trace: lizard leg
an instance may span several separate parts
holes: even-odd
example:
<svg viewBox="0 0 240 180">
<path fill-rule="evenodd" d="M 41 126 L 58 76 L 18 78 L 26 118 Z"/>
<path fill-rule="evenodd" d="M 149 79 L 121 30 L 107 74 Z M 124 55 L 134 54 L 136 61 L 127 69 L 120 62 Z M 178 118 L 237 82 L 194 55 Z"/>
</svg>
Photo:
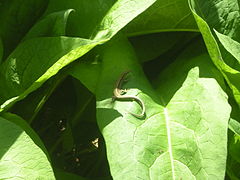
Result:
<svg viewBox="0 0 240 180">
<path fill-rule="evenodd" d="M 120 94 L 122 95 L 126 93 L 127 91 L 127 89 L 120 89 Z"/>
</svg>

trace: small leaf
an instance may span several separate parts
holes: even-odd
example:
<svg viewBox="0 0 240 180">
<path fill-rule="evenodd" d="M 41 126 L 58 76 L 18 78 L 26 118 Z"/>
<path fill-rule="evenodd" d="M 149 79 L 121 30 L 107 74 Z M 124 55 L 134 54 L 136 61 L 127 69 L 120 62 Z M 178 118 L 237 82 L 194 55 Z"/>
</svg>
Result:
<svg viewBox="0 0 240 180">
<path fill-rule="evenodd" d="M 235 41 L 228 36 L 225 35 L 220 33 L 215 30 L 214 30 L 219 40 L 226 50 L 234 56 L 240 65 L 240 44 L 236 41 Z"/>
<path fill-rule="evenodd" d="M 229 124 L 229 129 L 233 130 L 231 131 L 233 132 L 237 135 L 240 136 L 240 123 L 237 121 L 231 118 L 230 117 Z"/>
</svg>

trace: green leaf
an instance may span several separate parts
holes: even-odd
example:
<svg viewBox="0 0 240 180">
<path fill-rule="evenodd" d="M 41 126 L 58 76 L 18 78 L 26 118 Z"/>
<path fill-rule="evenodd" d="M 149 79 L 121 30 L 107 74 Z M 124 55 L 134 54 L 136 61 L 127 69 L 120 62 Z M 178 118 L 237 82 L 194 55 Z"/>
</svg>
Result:
<svg viewBox="0 0 240 180">
<path fill-rule="evenodd" d="M 53 79 L 49 82 L 46 83 L 39 91 L 35 92 L 29 96 L 23 101 L 19 102 L 11 111 L 12 112 L 19 115 L 25 119 L 30 123 L 32 122 L 32 121 L 39 111 L 44 104 L 47 99 L 59 82 L 63 79 L 63 75 L 61 75 L 59 79 L 59 75 Z M 69 10 L 60 11 L 60 12 L 53 13 L 45 17 L 34 25 L 27 34 L 24 38 L 24 40 L 29 39 L 36 37 L 47 36 L 47 37 L 52 36 L 56 36 L 65 35 L 65 33 L 66 23 L 69 15 L 73 10 L 69 9 Z"/>
<path fill-rule="evenodd" d="M 240 136 L 240 123 L 237 121 L 231 118 L 229 122 L 229 129 L 231 129 L 236 135 Z"/>
<path fill-rule="evenodd" d="M 194 0 L 189 0 L 190 6 L 192 8 L 192 12 L 198 25 L 199 29 L 202 34 L 204 40 L 210 56 L 212 60 L 215 65 L 221 72 L 226 80 L 232 91 L 235 99 L 237 102 L 239 106 L 240 104 L 240 86 L 239 82 L 240 76 L 240 72 L 232 68 L 226 64 L 225 63 L 222 58 L 222 56 L 218 45 L 207 23 L 197 14 L 196 15 L 195 9 L 193 9 L 195 6 Z"/>
<path fill-rule="evenodd" d="M 50 179 L 55 179 L 52 168 L 48 159 L 45 153 L 41 148 L 43 148 L 43 145 L 39 138 L 24 120 L 17 116 L 12 114 L 6 114 L 2 117 L 0 117 L 0 125 L 1 123 L 0 130 L 1 138 L 0 145 L 0 157 L 1 155 L 0 164 L 0 179 L 11 179 L 17 177 L 23 179 L 46 179 L 47 176 L 49 180 Z"/>
<path fill-rule="evenodd" d="M 0 23 L 1 21 L 0 35 L 2 39 L 4 47 L 4 59 L 6 58 L 17 45 L 25 34 L 29 29 L 41 15 L 43 12 L 48 2 L 48 0 L 20 0 L 22 1 L 14 0 L 9 0 L 7 1 L 3 1 L 1 2 L 0 11 Z"/>
<path fill-rule="evenodd" d="M 240 36 L 239 32 L 240 28 L 240 20 L 239 5 L 239 1 L 237 0 L 214 0 L 216 1 L 208 0 L 189 0 L 190 6 L 191 9 L 208 24 L 211 30 L 215 29 L 219 32 L 228 36 L 235 40 L 240 41 Z M 199 22 L 197 22 L 197 23 L 199 27 Z"/>
<path fill-rule="evenodd" d="M 2 39 L 0 37 L 0 64 L 1 64 L 3 56 L 4 49 L 3 48 Z"/>
<path fill-rule="evenodd" d="M 66 24 L 68 19 L 69 14 L 74 10 L 71 9 L 53 13 L 48 15 L 41 20 L 36 23 L 30 30 L 24 38 L 24 40 L 33 38 L 38 37 L 44 37 L 57 36 L 61 36 L 65 35 Z"/>
<path fill-rule="evenodd" d="M 239 180 L 240 176 L 239 170 L 240 168 L 240 164 L 230 157 L 229 156 L 227 170 L 227 174 L 230 178 L 230 180 Z"/>
<path fill-rule="evenodd" d="M 30 124 L 32 123 L 48 99 L 55 89 L 63 80 L 65 76 L 61 75 L 63 74 L 58 74 L 60 75 L 57 75 L 46 82 L 37 90 L 31 93 L 24 99 L 18 102 L 12 107 L 8 110 L 11 112 L 15 114 L 16 114 L 24 119 Z"/>
<path fill-rule="evenodd" d="M 2 111 L 10 106 L 17 101 L 24 98 L 27 95 L 42 85 L 46 80 L 54 75 L 62 68 L 83 55 L 97 45 L 106 42 L 130 21 L 154 2 L 154 0 L 134 2 L 130 1 L 128 3 L 125 0 L 116 2 L 109 12 L 104 18 L 97 32 L 95 39 L 98 39 L 98 41 L 76 38 L 59 37 L 53 38 L 37 38 L 26 41 L 22 43 L 18 47 L 9 57 L 5 64 L 1 68 L 0 80 L 2 83 L 0 93 L 1 97 L 0 102 L 1 104 L 0 111 Z M 102 28 L 107 29 L 102 35 Z M 123 13 L 125 16 L 119 16 L 119 13 Z"/>
<path fill-rule="evenodd" d="M 220 0 L 216 1 L 206 0 L 207 1 L 199 0 L 191 0 L 191 5 L 190 5 L 197 15 L 201 17 L 207 24 L 208 25 L 211 32 L 215 34 L 213 31 L 214 29 L 220 33 L 221 33 L 239 42 L 240 40 L 239 32 L 240 28 L 240 22 L 239 20 L 240 16 L 239 11 L 239 7 L 235 5 L 238 3 L 238 0 L 231 0 L 227 2 L 228 1 Z M 240 69 L 239 62 L 236 61 L 232 55 L 227 52 L 219 41 L 217 41 L 221 55 L 222 58 L 227 65 L 235 69 L 236 70 L 240 71 Z"/>
<path fill-rule="evenodd" d="M 24 98 L 27 95 L 39 87 L 48 79 L 54 75 L 62 68 L 67 65 L 74 60 L 78 58 L 87 52 L 100 42 L 91 41 L 86 39 L 77 38 L 59 37 L 45 37 L 43 38 L 36 38 L 25 41 L 10 55 L 8 59 L 1 67 L 0 82 L 1 82 L 0 87 L 0 100 L 1 106 L 0 111 L 1 111 L 10 106 L 17 101 Z"/>
<path fill-rule="evenodd" d="M 169 32 L 171 33 L 164 32 L 166 33 L 153 34 L 135 37 L 131 37 L 130 40 L 137 54 L 139 61 L 143 62 L 151 60 L 170 50 L 171 55 L 172 51 L 176 51 L 181 50 L 184 46 L 186 44 L 194 37 L 196 37 L 197 33 L 189 33 L 183 32 L 179 33 Z M 87 54 L 83 60 L 84 62 L 80 61 L 75 63 L 71 68 L 69 74 L 78 79 L 93 93 L 95 93 L 97 86 L 98 78 L 101 66 L 100 54 L 101 50 L 95 49 L 90 52 L 92 53 Z"/>
<path fill-rule="evenodd" d="M 102 20 L 99 26 L 97 27 L 96 32 L 94 32 L 91 39 L 99 40 L 100 39 L 109 39 L 112 37 L 125 26 L 132 20 L 144 11 L 153 4 L 157 0 L 143 0 L 139 1 L 125 0 L 119 0 L 115 2 L 115 3 L 111 8 L 106 15 Z"/>
<path fill-rule="evenodd" d="M 186 0 L 173 0 L 169 1 L 165 0 L 157 0 L 151 7 L 141 14 L 133 21 L 126 27 L 126 33 L 131 36 L 133 36 L 143 34 L 147 34 L 159 32 L 174 31 L 198 31 L 196 24 L 189 8 L 189 6 Z"/>
<path fill-rule="evenodd" d="M 73 67 L 69 70 L 69 74 L 71 75 L 77 79 L 81 81 L 81 82 L 87 89 L 93 93 L 95 93 L 97 88 L 99 74 L 101 71 L 101 69 L 100 64 L 90 63 L 86 63 L 78 62 L 76 63 L 75 63 Z M 99 54 L 98 53 L 96 56 L 95 54 L 96 60 L 99 56 Z M 91 60 L 93 59 L 89 59 L 87 60 Z"/>
<path fill-rule="evenodd" d="M 227 169 L 227 173 L 230 178 L 234 180 L 235 180 L 239 179 L 240 175 L 239 171 L 240 167 L 240 160 L 239 156 L 240 144 L 239 127 L 239 122 L 231 118 L 229 122 L 229 130 L 230 128 L 233 132 L 234 133 L 229 133 L 228 138 L 229 139 L 228 142 L 229 146 L 228 147 L 228 152 Z"/>
<path fill-rule="evenodd" d="M 113 179 L 136 179 L 140 177 L 144 179 L 219 179 L 223 179 L 225 174 L 227 150 L 227 137 L 228 121 L 231 109 L 227 101 L 227 96 L 212 76 L 218 71 L 212 72 L 213 65 L 201 67 L 197 65 L 193 67 L 189 66 L 186 77 L 179 72 L 179 64 L 176 64 L 159 75 L 163 79 L 159 83 L 158 93 L 156 94 L 147 81 L 137 62 L 133 52 L 131 48 L 127 42 L 121 39 L 116 39 L 104 47 L 103 56 L 103 68 L 98 82 L 98 86 L 96 94 L 97 100 L 97 121 L 105 139 L 107 150 L 107 154 Z M 144 101 L 146 108 L 146 117 L 140 119 L 135 117 L 127 112 L 139 113 L 141 110 L 138 104 L 133 101 L 123 101 L 117 100 L 112 102 L 112 95 L 115 82 L 119 77 L 122 72 L 131 70 L 127 81 L 123 88 L 128 89 L 127 94 L 137 96 Z M 208 62 L 209 58 L 206 53 L 203 55 L 194 54 L 195 47 L 189 49 L 189 56 L 183 56 L 181 61 L 187 58 L 196 62 L 203 61 Z M 165 82 L 169 84 L 164 89 Z M 175 80 L 171 80 L 176 73 Z M 166 81 L 166 77 L 172 81 Z M 114 67 L 119 67 L 113 71 Z M 210 75 L 205 73 L 207 70 Z"/>
<path fill-rule="evenodd" d="M 120 0 L 116 1 L 112 0 L 105 1 L 105 0 L 94 1 L 90 3 L 87 1 L 81 0 L 63 1 L 55 0 L 51 0 L 49 4 L 48 9 L 46 13 L 62 10 L 68 8 L 75 9 L 75 11 L 69 19 L 69 24 L 67 30 L 68 34 L 72 36 L 78 36 L 87 38 L 92 37 L 92 39 L 108 39 L 112 37 L 120 30 L 124 27 L 132 20 L 154 3 L 157 0 L 146 0 L 138 1 L 124 0 Z M 79 22 L 81 25 L 80 27 Z"/>
<path fill-rule="evenodd" d="M 103 0 L 91 1 L 91 3 L 88 2 L 90 1 L 82 0 L 73 0 L 69 1 L 63 0 L 50 0 L 48 7 L 45 13 L 46 14 L 47 14 L 58 11 L 62 11 L 66 9 L 74 9 L 74 11 L 69 18 L 66 32 L 68 36 L 77 36 L 87 38 L 89 38 L 95 29 L 97 25 L 101 22 L 102 18 L 103 18 L 114 3 L 114 0 Z"/>
<path fill-rule="evenodd" d="M 144 62 L 152 60 L 159 57 L 159 56 L 163 55 L 165 59 L 164 53 L 167 53 L 168 51 L 172 54 L 182 48 L 194 38 L 199 33 L 185 32 L 163 32 L 161 33 L 151 34 L 133 37 L 130 38 L 130 41 L 134 48 L 140 62 Z"/>
<path fill-rule="evenodd" d="M 239 47 L 240 49 L 240 44 L 236 41 L 235 41 L 228 36 L 225 35 L 220 33 L 215 30 L 215 32 L 219 40 L 226 50 L 234 56 L 240 65 L 240 52 Z"/>
</svg>

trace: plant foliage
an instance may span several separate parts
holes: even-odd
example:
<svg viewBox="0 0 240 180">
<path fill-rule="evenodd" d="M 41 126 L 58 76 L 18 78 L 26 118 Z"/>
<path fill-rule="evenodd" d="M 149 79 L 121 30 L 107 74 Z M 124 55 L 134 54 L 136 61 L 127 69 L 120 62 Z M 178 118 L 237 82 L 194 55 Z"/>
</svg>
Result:
<svg viewBox="0 0 240 180">
<path fill-rule="evenodd" d="M 0 179 L 93 180 L 133 180 L 137 179 L 152 180 L 168 180 L 187 179 L 191 180 L 218 179 L 240 180 L 240 49 L 240 17 L 239 2 L 235 0 L 175 0 L 171 1 L 159 0 L 100 0 L 96 1 L 78 0 L 21 0 L 0 1 L 0 137 Z M 125 90 L 117 97 L 113 98 L 115 87 Z M 128 72 L 126 79 L 116 83 L 124 72 Z M 140 114 L 145 109 L 143 118 L 133 114 Z M 133 98 L 139 98 L 142 103 Z"/>
</svg>

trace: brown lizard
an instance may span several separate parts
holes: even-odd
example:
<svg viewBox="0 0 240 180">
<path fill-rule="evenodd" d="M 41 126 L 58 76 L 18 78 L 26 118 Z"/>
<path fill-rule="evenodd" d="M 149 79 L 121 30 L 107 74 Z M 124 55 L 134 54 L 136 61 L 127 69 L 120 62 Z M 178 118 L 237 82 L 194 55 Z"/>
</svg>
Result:
<svg viewBox="0 0 240 180">
<path fill-rule="evenodd" d="M 113 95 L 113 100 L 117 99 L 118 100 L 134 100 L 141 105 L 142 109 L 142 110 L 141 114 L 137 114 L 129 112 L 131 114 L 138 118 L 142 118 L 145 114 L 145 107 L 144 103 L 141 99 L 136 96 L 128 95 L 124 95 L 127 91 L 127 89 L 121 89 L 123 83 L 126 79 L 126 77 L 130 71 L 127 71 L 123 73 L 119 78 L 116 83 L 116 85 L 113 92 L 114 96 Z"/>
</svg>

